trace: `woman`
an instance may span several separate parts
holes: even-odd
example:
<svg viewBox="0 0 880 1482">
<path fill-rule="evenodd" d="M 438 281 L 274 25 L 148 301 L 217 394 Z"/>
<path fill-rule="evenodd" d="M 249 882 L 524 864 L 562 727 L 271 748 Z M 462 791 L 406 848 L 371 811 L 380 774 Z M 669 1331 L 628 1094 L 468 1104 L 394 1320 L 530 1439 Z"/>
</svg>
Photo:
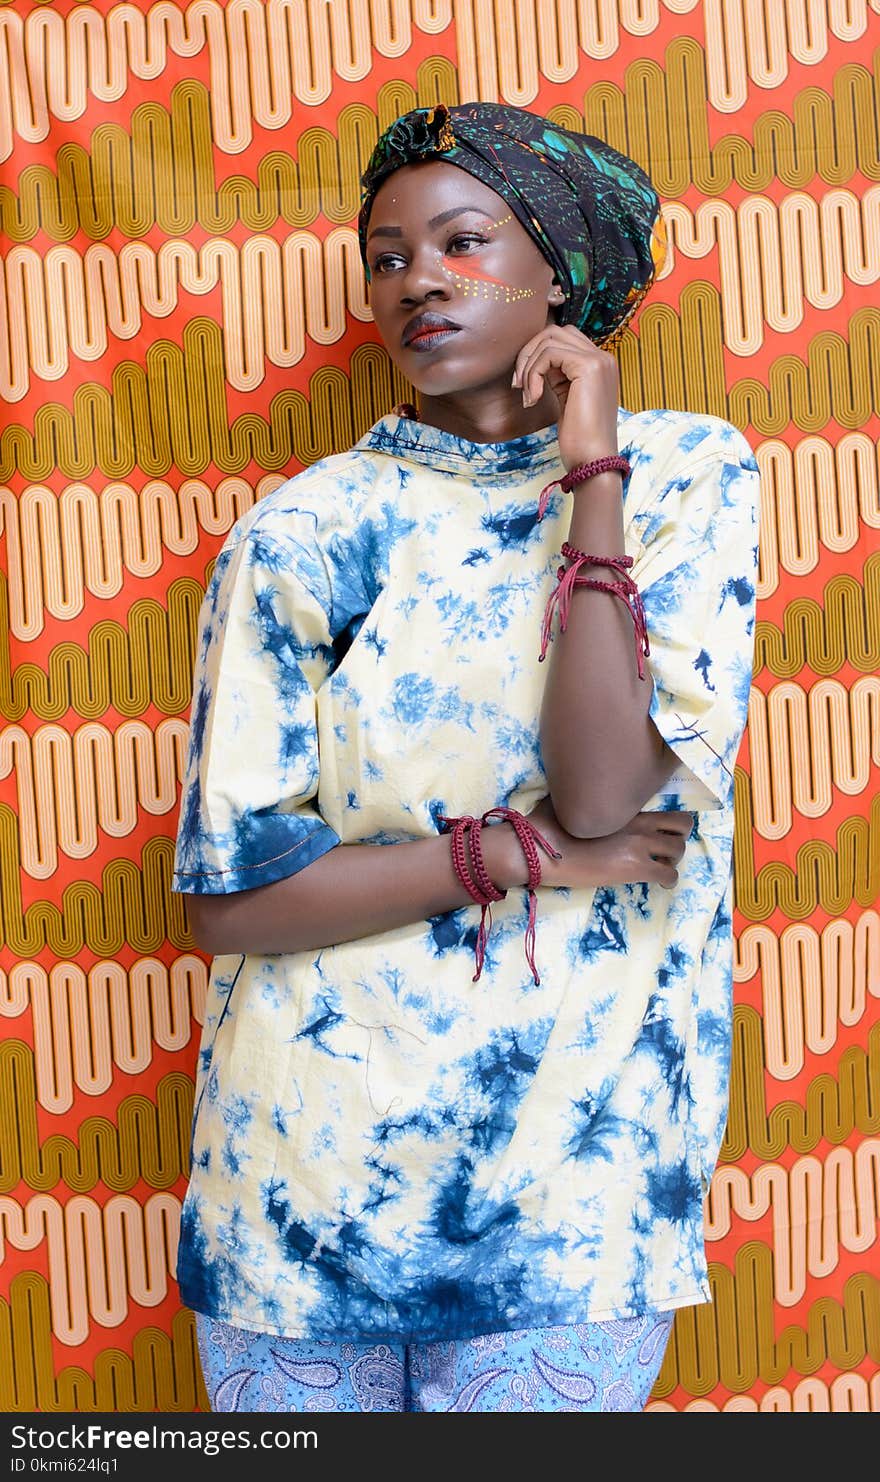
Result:
<svg viewBox="0 0 880 1482">
<path fill-rule="evenodd" d="M 659 1369 L 675 1309 L 710 1299 L 701 1210 L 723 1131 L 729 1050 L 732 947 L 732 770 L 744 728 L 752 659 L 757 501 L 756 461 L 740 432 L 712 416 L 620 409 L 612 344 L 652 283 L 663 252 L 658 199 L 642 170 L 603 144 L 515 108 L 471 104 L 413 111 L 386 130 L 366 170 L 359 232 L 377 331 L 420 400 L 381 418 L 353 448 L 304 470 L 238 522 L 219 557 L 203 610 L 174 888 L 186 892 L 195 939 L 214 959 L 198 1074 L 191 1175 L 183 1212 L 178 1270 L 183 1301 L 193 1309 L 213 1409 L 642 1410 Z"/>
</svg>

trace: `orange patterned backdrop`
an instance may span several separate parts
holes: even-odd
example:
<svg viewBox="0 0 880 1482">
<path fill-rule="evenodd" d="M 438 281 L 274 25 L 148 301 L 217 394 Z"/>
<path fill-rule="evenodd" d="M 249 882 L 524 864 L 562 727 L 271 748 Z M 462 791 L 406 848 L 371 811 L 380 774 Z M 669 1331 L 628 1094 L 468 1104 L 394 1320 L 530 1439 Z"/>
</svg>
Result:
<svg viewBox="0 0 880 1482">
<path fill-rule="evenodd" d="M 651 1410 L 880 1410 L 880 557 L 877 441 L 880 409 L 880 0 L 92 0 L 0 0 L 0 311 L 2 596 L 0 790 L 2 897 L 0 1096 L 0 1404 L 5 1411 L 191 1411 L 206 1406 L 188 1313 L 172 1276 L 206 971 L 169 884 L 190 693 L 194 624 L 209 569 L 233 520 L 290 473 L 349 444 L 409 390 L 391 372 L 371 325 L 356 242 L 357 178 L 380 128 L 411 106 L 479 98 L 514 102 L 601 136 L 645 165 L 662 195 L 672 252 L 662 278 L 620 350 L 624 403 L 715 412 L 746 431 L 763 473 L 758 624 L 749 722 L 736 770 L 735 1042 L 728 1132 L 708 1200 L 713 1305 L 679 1312 Z"/>
</svg>

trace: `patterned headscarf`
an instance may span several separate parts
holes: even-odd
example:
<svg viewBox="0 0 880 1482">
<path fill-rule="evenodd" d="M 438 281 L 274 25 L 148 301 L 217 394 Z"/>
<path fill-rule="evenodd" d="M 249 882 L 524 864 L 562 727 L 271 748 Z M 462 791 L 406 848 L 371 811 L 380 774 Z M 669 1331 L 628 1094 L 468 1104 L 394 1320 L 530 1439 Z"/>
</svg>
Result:
<svg viewBox="0 0 880 1482">
<path fill-rule="evenodd" d="M 380 137 L 362 179 L 363 195 L 358 221 L 360 251 L 366 267 L 366 228 L 378 187 L 396 168 L 438 156 L 474 176 L 504 199 L 552 267 L 566 297 L 558 315 L 559 322 L 576 324 L 594 343 L 608 346 L 619 337 L 654 281 L 665 256 L 665 234 L 659 198 L 646 174 L 636 163 L 595 137 L 570 131 L 524 109 L 488 103 L 470 103 L 449 108 L 443 104 L 402 114 Z"/>
</svg>

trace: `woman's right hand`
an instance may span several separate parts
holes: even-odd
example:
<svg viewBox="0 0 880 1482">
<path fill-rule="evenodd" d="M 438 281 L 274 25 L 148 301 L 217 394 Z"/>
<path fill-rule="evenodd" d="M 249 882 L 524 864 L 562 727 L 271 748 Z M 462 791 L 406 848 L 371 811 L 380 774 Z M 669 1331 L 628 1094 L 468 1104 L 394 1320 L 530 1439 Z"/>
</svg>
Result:
<svg viewBox="0 0 880 1482">
<path fill-rule="evenodd" d="M 690 811 L 641 811 L 617 832 L 603 837 L 583 839 L 570 835 L 558 821 L 548 795 L 527 815 L 530 822 L 563 857 L 557 861 L 538 846 L 543 886 L 590 887 L 636 882 L 656 883 L 670 890 L 678 883 L 678 865 L 684 853 L 687 839 L 693 828 L 694 816 Z"/>
</svg>

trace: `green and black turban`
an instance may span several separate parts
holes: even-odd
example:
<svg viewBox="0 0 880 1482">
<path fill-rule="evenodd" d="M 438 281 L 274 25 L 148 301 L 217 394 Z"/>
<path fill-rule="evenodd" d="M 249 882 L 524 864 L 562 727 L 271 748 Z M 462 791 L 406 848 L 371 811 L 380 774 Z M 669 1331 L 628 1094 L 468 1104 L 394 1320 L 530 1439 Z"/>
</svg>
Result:
<svg viewBox="0 0 880 1482">
<path fill-rule="evenodd" d="M 665 256 L 665 236 L 659 198 L 646 174 L 636 163 L 595 137 L 570 131 L 524 109 L 489 103 L 470 103 L 448 108 L 443 104 L 402 114 L 380 137 L 362 179 L 363 193 L 358 222 L 360 250 L 365 264 L 367 226 L 376 192 L 385 179 L 401 166 L 439 157 L 482 181 L 505 200 L 551 266 L 567 297 L 558 315 L 560 323 L 572 323 L 597 344 L 608 344 L 622 331 L 653 282 Z"/>
</svg>

